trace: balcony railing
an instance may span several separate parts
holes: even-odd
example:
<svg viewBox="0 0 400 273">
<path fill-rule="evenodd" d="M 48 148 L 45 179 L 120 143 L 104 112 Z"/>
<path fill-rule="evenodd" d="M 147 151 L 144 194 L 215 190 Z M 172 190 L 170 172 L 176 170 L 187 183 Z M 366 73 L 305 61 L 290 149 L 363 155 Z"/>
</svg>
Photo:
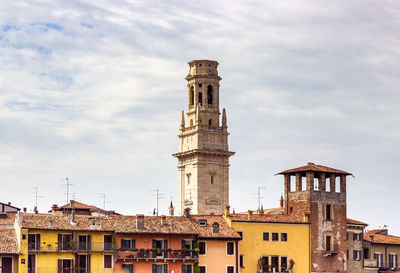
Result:
<svg viewBox="0 0 400 273">
<path fill-rule="evenodd" d="M 36 244 L 28 245 L 28 251 L 51 252 L 58 252 L 63 251 L 68 252 L 91 251 L 114 251 L 115 249 L 114 244 L 110 243 L 96 242 L 91 242 L 90 244 L 86 242 L 72 242 L 64 244 L 52 243 L 41 242 L 41 245 Z"/>
<path fill-rule="evenodd" d="M 197 259 L 197 252 L 192 250 L 183 250 L 185 251 L 177 250 L 154 250 L 146 249 L 148 250 L 138 249 L 117 249 L 120 251 L 118 256 L 119 258 L 138 259 L 189 259 L 187 260 L 193 259 Z M 128 253 L 123 253 L 126 252 Z"/>
<path fill-rule="evenodd" d="M 377 260 L 373 259 L 364 259 L 364 267 L 371 267 L 376 268 L 377 266 Z"/>
</svg>

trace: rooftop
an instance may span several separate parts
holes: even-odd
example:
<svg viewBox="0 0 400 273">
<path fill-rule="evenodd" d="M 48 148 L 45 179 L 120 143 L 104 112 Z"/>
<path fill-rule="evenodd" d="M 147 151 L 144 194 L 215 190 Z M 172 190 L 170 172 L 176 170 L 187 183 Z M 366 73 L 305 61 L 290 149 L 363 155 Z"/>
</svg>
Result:
<svg viewBox="0 0 400 273">
<path fill-rule="evenodd" d="M 348 218 L 345 220 L 347 220 L 347 224 L 357 225 L 368 226 L 368 224 L 360 221 Z"/>
<path fill-rule="evenodd" d="M 295 214 L 291 215 L 279 214 L 253 214 L 252 213 L 250 221 L 248 218 L 248 214 L 231 214 L 227 217 L 233 222 L 252 222 L 273 223 L 309 223 L 304 221 L 304 219 L 301 215 Z"/>
<path fill-rule="evenodd" d="M 282 174 L 280 175 L 289 174 L 293 174 L 301 172 L 308 172 L 306 171 L 318 172 L 334 174 L 341 175 L 352 175 L 352 174 L 345 171 L 340 170 L 332 168 L 325 166 L 319 165 L 309 162 L 307 165 L 283 171 L 276 174 L 277 175 Z"/>
<path fill-rule="evenodd" d="M 190 218 L 197 231 L 199 234 L 199 238 L 210 239 L 240 239 L 240 235 L 232 228 L 228 224 L 224 218 L 220 215 L 191 215 Z M 213 224 L 218 222 L 219 228 L 219 233 L 213 233 Z M 198 222 L 203 220 L 207 222 L 205 226 L 201 226 Z"/>
<path fill-rule="evenodd" d="M 377 230 L 373 230 L 366 232 L 363 236 L 364 240 L 372 243 L 381 244 L 385 244 L 400 245 L 400 237 L 387 234 L 387 230 L 385 229 L 375 229 Z"/>
</svg>

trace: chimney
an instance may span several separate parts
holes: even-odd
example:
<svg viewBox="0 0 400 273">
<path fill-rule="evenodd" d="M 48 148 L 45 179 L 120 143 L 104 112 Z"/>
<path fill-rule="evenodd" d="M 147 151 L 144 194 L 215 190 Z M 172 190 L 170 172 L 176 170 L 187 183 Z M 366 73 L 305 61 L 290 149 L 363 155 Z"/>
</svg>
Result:
<svg viewBox="0 0 400 273">
<path fill-rule="evenodd" d="M 136 217 L 136 228 L 139 229 L 143 229 L 145 228 L 144 223 L 144 215 L 142 214 L 137 214 Z"/>
<path fill-rule="evenodd" d="M 11 206 L 11 202 L 8 202 L 8 205 Z"/>
<path fill-rule="evenodd" d="M 74 200 L 70 200 L 71 212 L 71 224 L 76 224 L 75 213 L 75 211 Z"/>
<path fill-rule="evenodd" d="M 25 206 L 23 209 L 24 214 L 25 213 L 27 212 L 27 208 Z"/>
<path fill-rule="evenodd" d="M 174 209 L 173 205 L 172 200 L 171 200 L 169 208 L 169 214 L 170 216 L 174 216 Z"/>
<path fill-rule="evenodd" d="M 374 240 L 374 236 L 372 235 L 369 236 L 371 242 L 375 241 Z"/>
<path fill-rule="evenodd" d="M 163 215 L 161 217 L 161 226 L 165 226 L 166 224 L 166 217 L 167 216 Z"/>
<path fill-rule="evenodd" d="M 250 210 L 248 210 L 248 221 L 251 221 L 252 220 L 252 216 L 253 212 Z"/>
<path fill-rule="evenodd" d="M 34 208 L 34 213 L 37 214 L 38 214 L 38 210 L 36 206 Z"/>
<path fill-rule="evenodd" d="M 184 216 L 188 218 L 190 217 L 190 213 L 191 209 L 190 207 L 186 207 L 184 210 Z"/>
<path fill-rule="evenodd" d="M 53 221 L 51 220 L 49 220 L 49 227 L 53 227 Z"/>
<path fill-rule="evenodd" d="M 309 220 L 309 214 L 305 213 L 304 213 L 303 217 L 303 221 L 306 222 L 310 221 Z"/>
<path fill-rule="evenodd" d="M 284 206 L 284 201 L 283 196 L 281 193 L 280 203 L 280 207 L 283 208 Z"/>
<path fill-rule="evenodd" d="M 225 208 L 224 216 L 227 217 L 228 217 L 229 214 L 230 216 L 230 206 L 228 205 L 226 205 Z"/>
</svg>

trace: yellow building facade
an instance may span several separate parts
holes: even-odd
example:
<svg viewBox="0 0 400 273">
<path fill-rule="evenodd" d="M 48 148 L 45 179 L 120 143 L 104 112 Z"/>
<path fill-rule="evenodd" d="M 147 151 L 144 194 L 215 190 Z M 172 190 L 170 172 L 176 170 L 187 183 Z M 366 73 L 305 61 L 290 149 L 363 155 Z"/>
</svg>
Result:
<svg viewBox="0 0 400 273">
<path fill-rule="evenodd" d="M 310 224 L 302 219 L 284 215 L 252 215 L 250 212 L 248 215 L 244 214 L 233 214 L 225 215 L 227 222 L 240 234 L 242 238 L 239 242 L 239 250 L 240 254 L 239 261 L 240 272 L 244 273 L 267 272 L 286 272 L 290 270 L 294 273 L 305 273 L 310 272 Z"/>
<path fill-rule="evenodd" d="M 71 223 L 70 218 L 62 215 L 33 215 L 25 214 L 20 216 L 15 223 L 15 228 L 20 247 L 19 264 L 19 273 L 36 273 L 47 272 L 70 273 L 74 272 L 85 273 L 95 272 L 102 273 L 110 273 L 114 271 L 114 238 L 112 230 L 107 230 L 107 220 L 102 219 L 95 223 L 86 216 L 76 216 L 76 221 Z"/>
</svg>

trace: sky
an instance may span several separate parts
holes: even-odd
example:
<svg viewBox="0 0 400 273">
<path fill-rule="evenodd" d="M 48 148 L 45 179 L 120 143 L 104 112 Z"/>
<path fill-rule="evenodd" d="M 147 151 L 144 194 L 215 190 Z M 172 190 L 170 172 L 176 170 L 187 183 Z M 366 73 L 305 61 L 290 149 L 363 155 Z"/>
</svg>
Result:
<svg viewBox="0 0 400 273">
<path fill-rule="evenodd" d="M 6 0 L 0 2 L 0 173 L 1 181 L 0 200 L 31 211 L 35 205 L 34 191 L 37 186 L 39 212 L 46 212 L 54 204 L 66 204 L 65 178 L 69 177 L 71 195 L 78 201 L 103 207 L 102 193 L 106 194 L 106 208 L 125 214 L 151 213 L 156 206 L 156 188 L 161 194 L 160 213 L 166 213 L 171 198 L 177 205 L 178 185 L 177 160 L 170 155 L 177 152 L 180 112 L 187 107 L 187 90 L 185 77 L 188 73 L 188 62 L 197 59 L 211 59 L 219 62 L 219 73 L 222 78 L 220 90 L 220 104 L 227 112 L 230 150 L 237 152 L 230 160 L 230 204 L 237 212 L 257 208 L 256 188 L 261 187 L 263 208 L 278 207 L 284 179 L 275 173 L 312 162 L 347 171 L 355 176 L 348 178 L 347 216 L 368 223 L 370 229 L 387 226 L 390 233 L 400 235 L 400 221 L 398 209 L 400 154 L 400 2 L 396 0 L 280 1 L 119 1 L 22 1 Z"/>
</svg>

